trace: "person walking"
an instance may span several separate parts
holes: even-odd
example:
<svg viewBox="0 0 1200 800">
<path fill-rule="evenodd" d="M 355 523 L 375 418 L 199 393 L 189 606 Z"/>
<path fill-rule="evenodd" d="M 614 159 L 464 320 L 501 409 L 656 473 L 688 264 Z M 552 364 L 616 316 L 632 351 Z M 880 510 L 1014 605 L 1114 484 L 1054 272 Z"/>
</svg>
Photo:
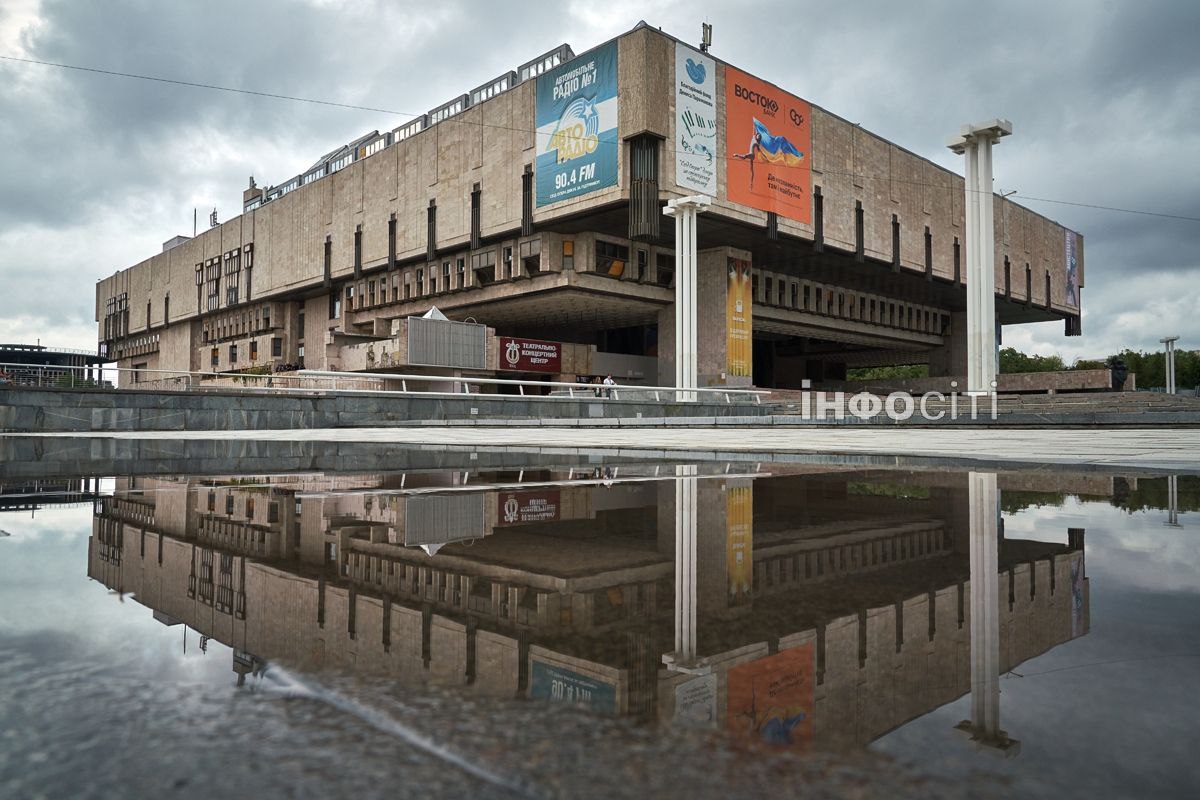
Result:
<svg viewBox="0 0 1200 800">
<path fill-rule="evenodd" d="M 613 390 L 611 387 L 615 386 L 615 381 L 609 373 L 603 380 L 603 385 L 606 387 L 604 391 L 605 397 L 611 399 Z"/>
</svg>

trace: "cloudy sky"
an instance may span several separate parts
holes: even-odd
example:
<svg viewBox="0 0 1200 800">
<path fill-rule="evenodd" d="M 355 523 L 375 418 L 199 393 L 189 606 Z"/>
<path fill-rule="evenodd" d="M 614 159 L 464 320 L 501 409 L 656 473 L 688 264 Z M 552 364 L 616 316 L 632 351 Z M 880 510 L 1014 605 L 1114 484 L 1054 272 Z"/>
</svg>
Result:
<svg viewBox="0 0 1200 800">
<path fill-rule="evenodd" d="M 336 0 L 170 3 L 153 0 L 4 0 L 0 5 L 0 54 L 410 112 L 425 110 L 565 40 L 579 52 L 644 20 L 684 39 L 696 39 L 702 19 L 714 24 L 714 54 L 948 167 L 962 168 L 943 143 L 964 122 L 1000 116 L 1013 120 L 1015 132 L 996 152 L 996 187 L 1026 196 L 1200 218 L 1200 61 L 1193 48 L 1200 10 L 1198 2 L 1071 0 L 993 3 L 799 2 L 737 2 L 453 2 L 340 2 Z M 268 185 L 296 175 L 324 152 L 369 130 L 392 128 L 408 117 L 342 109 L 51 68 L 0 59 L 0 341 L 94 347 L 93 286 L 97 279 L 159 251 L 164 240 L 191 231 L 192 208 L 234 216 L 249 174 Z M 1006 344 L 1068 358 L 1101 356 L 1127 346 L 1152 350 L 1164 334 L 1181 334 L 1183 348 L 1200 345 L 1200 222 L 1026 200 L 1027 206 L 1085 234 L 1084 337 L 1065 339 L 1061 322 L 1006 328 Z"/>
</svg>

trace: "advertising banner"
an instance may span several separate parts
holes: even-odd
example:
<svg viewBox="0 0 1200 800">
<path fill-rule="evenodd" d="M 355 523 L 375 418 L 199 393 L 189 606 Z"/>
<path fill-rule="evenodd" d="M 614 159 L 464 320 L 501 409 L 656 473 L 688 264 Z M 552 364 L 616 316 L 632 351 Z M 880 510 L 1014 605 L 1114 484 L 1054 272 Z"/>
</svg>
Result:
<svg viewBox="0 0 1200 800">
<path fill-rule="evenodd" d="M 727 67 L 725 84 L 726 108 L 727 200 L 807 223 L 811 223 L 811 106 L 805 101 L 731 67 Z"/>
<path fill-rule="evenodd" d="M 506 526 L 558 520 L 560 516 L 561 499 L 559 490 L 545 490 L 541 491 L 511 491 L 498 493 L 498 503 L 497 526 Z"/>
<path fill-rule="evenodd" d="M 559 666 L 549 664 L 539 661 L 534 661 L 531 666 L 530 687 L 530 697 L 577 706 L 604 713 L 617 713 L 616 687 L 593 677 Z"/>
<path fill-rule="evenodd" d="M 561 372 L 562 344 L 555 342 L 507 337 L 499 337 L 500 368 L 509 370 L 557 373 Z"/>
<path fill-rule="evenodd" d="M 726 487 L 727 555 L 727 569 L 730 606 L 742 605 L 750 600 L 753 580 L 753 485 L 730 485 Z"/>
<path fill-rule="evenodd" d="M 716 64 L 712 59 L 678 42 L 675 55 L 676 103 L 676 182 L 680 187 L 716 198 L 717 192 L 717 125 L 716 102 Z"/>
<path fill-rule="evenodd" d="M 1071 630 L 1071 639 L 1082 635 L 1085 631 L 1084 608 L 1084 565 L 1083 556 L 1081 555 L 1070 563 L 1070 578 L 1071 600 L 1070 610 Z"/>
<path fill-rule="evenodd" d="M 1065 234 L 1065 250 L 1066 282 L 1065 301 L 1066 305 L 1077 308 L 1079 304 L 1079 274 L 1076 250 L 1077 246 L 1077 238 L 1074 232 L 1067 230 Z"/>
<path fill-rule="evenodd" d="M 730 258 L 728 262 L 728 273 L 726 323 L 727 343 L 726 373 L 729 377 L 752 377 L 752 283 L 750 262 L 745 260 Z"/>
<path fill-rule="evenodd" d="M 618 184 L 618 147 L 617 44 L 615 40 L 537 77 L 536 89 L 536 205 L 540 207 Z"/>
<path fill-rule="evenodd" d="M 682 727 L 695 728 L 708 728 L 715 727 L 717 718 L 717 677 L 714 673 L 690 679 L 676 686 L 675 695 L 674 723 Z"/>
<path fill-rule="evenodd" d="M 775 745 L 804 749 L 811 745 L 814 686 L 814 650 L 811 642 L 770 656 L 732 668 L 728 673 L 727 694 L 727 728 L 735 735 Z"/>
</svg>

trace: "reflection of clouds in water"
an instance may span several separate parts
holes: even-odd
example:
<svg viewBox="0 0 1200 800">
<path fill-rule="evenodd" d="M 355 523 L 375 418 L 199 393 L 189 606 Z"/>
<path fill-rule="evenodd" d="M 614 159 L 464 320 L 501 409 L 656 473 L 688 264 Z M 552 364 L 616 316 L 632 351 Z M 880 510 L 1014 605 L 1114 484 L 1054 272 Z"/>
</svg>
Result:
<svg viewBox="0 0 1200 800">
<path fill-rule="evenodd" d="M 14 535 L 3 540 L 0 565 L 0 650 L 25 651 L 33 655 L 50 655 L 94 662 L 99 666 L 113 666 L 137 662 L 140 671 L 181 680 L 232 680 L 229 649 L 212 641 L 205 656 L 199 649 L 199 635 L 190 630 L 187 655 L 183 651 L 183 626 L 166 627 L 153 619 L 152 611 L 127 594 L 122 601 L 101 584 L 87 579 L 87 541 L 92 531 L 92 505 L 87 503 L 76 506 L 39 510 L 31 519 L 28 512 L 0 514 L 0 527 Z"/>
<path fill-rule="evenodd" d="M 1084 528 L 1086 532 L 1086 571 L 1089 578 L 1100 580 L 1109 588 L 1118 586 L 1138 589 L 1200 593 L 1200 536 L 1189 534 L 1188 528 L 1197 528 L 1197 515 L 1181 515 L 1183 530 L 1164 527 L 1167 512 L 1163 510 L 1127 512 L 1112 506 L 1106 501 L 1082 501 L 1075 497 L 1068 497 L 1062 507 L 1045 506 L 1027 509 L 1013 516 L 1005 515 L 1005 536 L 1012 539 L 1025 538 L 1047 541 L 1065 541 L 1067 527 Z"/>
</svg>

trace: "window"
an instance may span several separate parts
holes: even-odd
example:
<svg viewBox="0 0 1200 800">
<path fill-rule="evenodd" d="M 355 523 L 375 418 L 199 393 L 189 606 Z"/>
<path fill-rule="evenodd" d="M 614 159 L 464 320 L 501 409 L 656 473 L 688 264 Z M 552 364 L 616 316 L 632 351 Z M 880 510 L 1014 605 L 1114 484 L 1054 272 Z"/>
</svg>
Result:
<svg viewBox="0 0 1200 800">
<path fill-rule="evenodd" d="M 807 311 L 811 310 L 810 286 L 804 285 L 802 294 L 803 300 L 803 309 Z"/>
<path fill-rule="evenodd" d="M 282 356 L 282 338 L 278 337 L 273 337 L 271 347 L 271 356 L 277 358 Z"/>
<path fill-rule="evenodd" d="M 458 288 L 463 288 L 466 286 L 465 277 L 466 273 L 465 268 L 465 258 L 460 257 L 456 260 L 457 280 L 457 284 Z"/>
<path fill-rule="evenodd" d="M 513 270 L 513 255 L 511 246 L 505 246 L 502 251 L 503 255 L 502 260 L 503 277 L 508 278 L 514 277 Z"/>
<path fill-rule="evenodd" d="M 226 515 L 232 515 L 234 512 L 234 498 L 232 493 L 227 493 L 225 500 L 225 511 Z"/>
<path fill-rule="evenodd" d="M 249 521 L 253 520 L 255 509 L 255 502 L 253 497 L 246 497 L 245 514 L 245 519 Z"/>
<path fill-rule="evenodd" d="M 798 284 L 792 283 L 790 291 L 790 306 L 793 310 L 797 308 L 798 294 Z"/>
<path fill-rule="evenodd" d="M 562 243 L 562 270 L 574 270 L 574 244 L 573 240 L 564 240 Z"/>
<path fill-rule="evenodd" d="M 237 362 L 237 345 L 232 343 L 229 347 L 229 358 L 231 366 Z"/>
<path fill-rule="evenodd" d="M 596 251 L 595 272 L 612 277 L 619 278 L 623 276 L 629 255 L 629 247 L 601 240 L 596 241 Z"/>
<path fill-rule="evenodd" d="M 534 239 L 520 243 L 519 252 L 523 274 L 530 275 L 536 274 L 540 272 L 540 239 Z"/>
<path fill-rule="evenodd" d="M 355 287 L 351 285 L 346 287 L 345 292 L 345 310 L 348 312 L 354 310 L 354 305 Z"/>
<path fill-rule="evenodd" d="M 251 340 L 249 347 L 249 357 L 252 362 L 257 360 L 258 356 L 258 340 Z"/>
<path fill-rule="evenodd" d="M 216 346 L 211 349 L 211 367 L 215 369 L 219 366 L 219 350 Z"/>
<path fill-rule="evenodd" d="M 648 252 L 642 248 L 637 251 L 637 266 L 636 279 L 640 282 L 646 281 L 646 275 L 648 268 Z"/>
<path fill-rule="evenodd" d="M 495 261 L 496 255 L 493 249 L 471 255 L 472 265 L 472 271 L 475 277 L 475 283 L 482 286 L 490 285 L 497 279 Z"/>
<path fill-rule="evenodd" d="M 328 313 L 331 320 L 340 318 L 341 314 L 341 291 L 335 290 L 329 294 L 329 306 Z"/>
<path fill-rule="evenodd" d="M 784 281 L 780 280 L 777 286 L 777 305 L 781 307 L 785 306 L 785 297 L 786 285 Z"/>
<path fill-rule="evenodd" d="M 279 522 L 279 502 L 269 502 L 268 509 L 267 522 L 271 524 Z"/>
<path fill-rule="evenodd" d="M 449 261 L 444 261 L 442 267 L 442 282 L 445 289 L 450 290 L 454 287 L 451 281 L 451 265 Z"/>
<path fill-rule="evenodd" d="M 751 301 L 752 303 L 757 302 L 758 294 L 759 277 L 757 273 L 752 273 L 752 287 Z"/>
<path fill-rule="evenodd" d="M 658 253 L 656 257 L 656 282 L 659 286 L 670 287 L 673 282 L 675 262 L 674 254 L 669 253 Z"/>
<path fill-rule="evenodd" d="M 263 329 L 268 329 L 271 327 L 270 322 L 270 307 L 264 306 L 262 310 L 262 325 Z"/>
<path fill-rule="evenodd" d="M 416 293 L 419 297 L 423 294 L 424 276 L 424 269 L 419 267 L 416 271 Z"/>
<path fill-rule="evenodd" d="M 822 313 L 823 309 L 822 302 L 822 289 L 819 287 L 815 287 L 815 306 L 817 313 Z"/>
<path fill-rule="evenodd" d="M 765 276 L 765 287 L 764 302 L 770 304 L 772 297 L 772 278 L 769 276 Z"/>
<path fill-rule="evenodd" d="M 368 306 L 374 306 L 376 303 L 376 281 L 372 278 L 368 283 Z"/>
</svg>

